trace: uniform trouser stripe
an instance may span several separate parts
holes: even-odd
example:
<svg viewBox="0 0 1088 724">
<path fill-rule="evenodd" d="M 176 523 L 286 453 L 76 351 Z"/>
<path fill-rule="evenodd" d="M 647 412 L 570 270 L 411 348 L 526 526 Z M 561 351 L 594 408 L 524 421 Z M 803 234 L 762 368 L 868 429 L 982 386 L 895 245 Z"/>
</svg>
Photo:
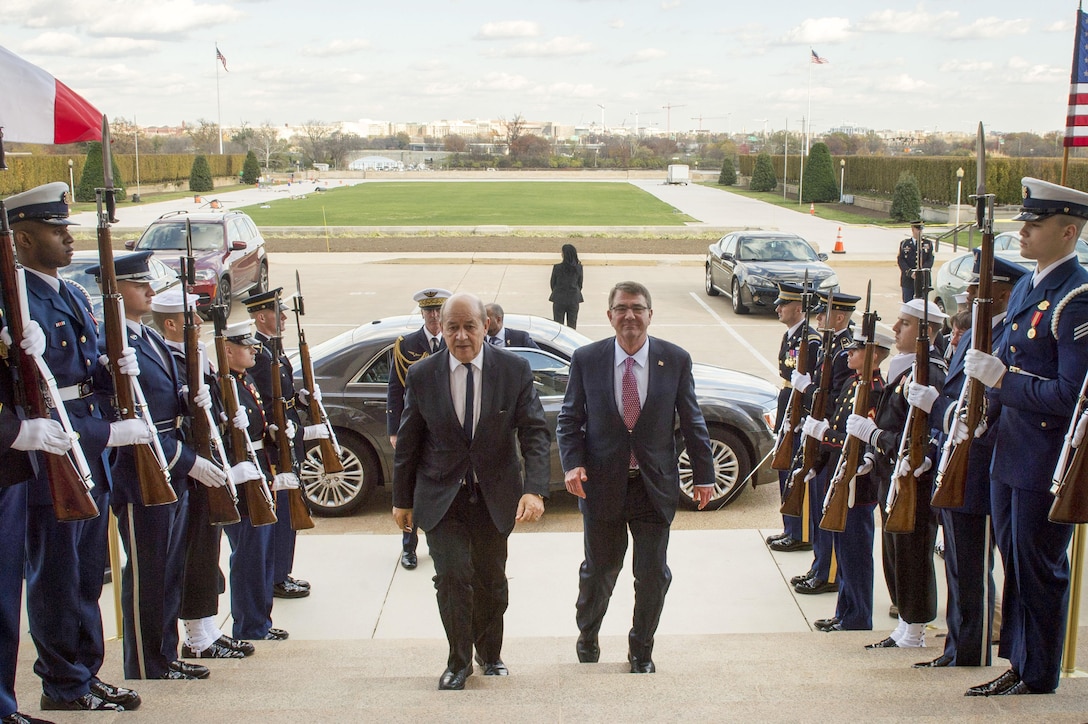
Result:
<svg viewBox="0 0 1088 724">
<path fill-rule="evenodd" d="M 127 544 L 128 565 L 131 573 L 132 587 L 131 613 L 134 630 L 134 641 L 130 644 L 134 647 L 140 679 L 148 678 L 143 648 L 143 627 L 140 602 L 141 598 L 140 591 L 141 581 L 139 559 L 139 553 L 135 535 L 135 522 L 133 512 L 133 503 L 125 506 L 125 514 L 128 522 L 127 531 Z"/>
</svg>

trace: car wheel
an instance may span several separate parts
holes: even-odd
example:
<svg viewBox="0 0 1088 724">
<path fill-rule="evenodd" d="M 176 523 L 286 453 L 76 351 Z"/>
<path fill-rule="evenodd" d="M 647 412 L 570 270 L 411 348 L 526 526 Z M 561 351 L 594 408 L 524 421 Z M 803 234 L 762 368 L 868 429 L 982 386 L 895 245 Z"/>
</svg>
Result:
<svg viewBox="0 0 1088 724">
<path fill-rule="evenodd" d="M 229 277 L 224 276 L 218 282 L 214 304 L 223 306 L 224 312 L 224 318 L 229 318 L 232 308 L 233 297 L 232 288 Z"/>
<path fill-rule="evenodd" d="M 738 280 L 734 278 L 732 283 L 731 302 L 733 312 L 739 315 L 748 313 L 748 308 L 741 302 L 741 295 L 742 289 Z"/>
<path fill-rule="evenodd" d="M 341 450 L 341 459 L 344 469 L 341 473 L 325 474 L 323 466 L 320 445 L 315 442 L 307 450 L 306 456 L 300 467 L 300 479 L 312 511 L 319 516 L 336 517 L 350 515 L 364 503 L 377 484 L 379 476 L 378 463 L 370 446 L 354 434 L 338 430 L 337 435 Z"/>
<path fill-rule="evenodd" d="M 269 290 L 269 275 L 267 262 L 261 262 L 255 289 L 254 288 L 254 293 L 263 293 Z"/>
<path fill-rule="evenodd" d="M 707 295 L 713 297 L 719 295 L 719 291 L 714 287 L 713 283 L 711 266 L 709 264 L 706 266 L 705 277 L 705 290 Z"/>
<path fill-rule="evenodd" d="M 751 463 L 749 454 L 739 438 L 735 433 L 723 427 L 713 425 L 708 427 L 715 474 L 715 480 L 710 502 L 703 510 L 717 510 L 729 504 L 742 493 L 751 471 Z M 681 499 L 687 507 L 693 510 L 697 508 L 692 496 L 694 484 L 691 465 L 685 449 L 679 456 L 680 487 L 682 492 Z"/>
</svg>

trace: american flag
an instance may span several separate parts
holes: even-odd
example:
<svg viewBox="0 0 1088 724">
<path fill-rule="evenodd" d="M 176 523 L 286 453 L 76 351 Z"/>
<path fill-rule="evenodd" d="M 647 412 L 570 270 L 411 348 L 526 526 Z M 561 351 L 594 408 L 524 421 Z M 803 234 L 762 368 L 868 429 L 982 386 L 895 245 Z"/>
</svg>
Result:
<svg viewBox="0 0 1088 724">
<path fill-rule="evenodd" d="M 1075 147 L 1088 146 L 1088 14 L 1078 8 L 1077 15 L 1076 32 L 1072 68 L 1066 131 L 1064 142 L 1064 147 Z"/>
<path fill-rule="evenodd" d="M 227 68 L 227 61 L 224 55 L 220 51 L 216 44 L 216 57 L 222 64 L 225 71 L 230 72 Z"/>
<path fill-rule="evenodd" d="M 830 61 L 818 55 L 816 51 L 811 49 L 811 63 L 818 64 L 826 64 Z"/>
</svg>

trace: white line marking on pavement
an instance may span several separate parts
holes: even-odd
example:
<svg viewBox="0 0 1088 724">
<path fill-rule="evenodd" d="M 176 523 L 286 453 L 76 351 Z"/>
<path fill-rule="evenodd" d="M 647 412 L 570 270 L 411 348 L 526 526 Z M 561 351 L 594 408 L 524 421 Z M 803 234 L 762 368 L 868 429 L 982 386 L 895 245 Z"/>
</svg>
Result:
<svg viewBox="0 0 1088 724">
<path fill-rule="evenodd" d="M 689 292 L 692 299 L 704 309 L 709 314 L 735 339 L 772 373 L 778 375 L 779 371 L 778 366 L 770 361 L 757 350 L 746 340 L 736 332 L 731 325 L 726 322 L 711 308 L 693 292 Z"/>
</svg>

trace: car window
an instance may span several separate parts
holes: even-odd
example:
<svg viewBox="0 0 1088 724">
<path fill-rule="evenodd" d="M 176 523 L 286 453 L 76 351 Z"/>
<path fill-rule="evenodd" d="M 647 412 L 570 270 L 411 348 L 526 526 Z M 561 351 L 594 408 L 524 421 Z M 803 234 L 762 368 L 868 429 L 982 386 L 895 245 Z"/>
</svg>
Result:
<svg viewBox="0 0 1088 724">
<path fill-rule="evenodd" d="M 184 225 L 173 224 L 152 224 L 141 238 L 135 248 L 139 250 L 185 250 L 186 244 Z"/>
<path fill-rule="evenodd" d="M 389 380 L 390 370 L 392 355 L 392 347 L 389 347 L 373 359 L 370 364 L 365 367 L 353 382 L 357 384 L 378 384 L 387 385 Z"/>
<path fill-rule="evenodd" d="M 735 236 L 730 235 L 723 240 L 721 251 L 724 253 L 735 253 L 736 245 L 737 240 Z"/>
<path fill-rule="evenodd" d="M 549 355 L 536 350 L 528 349 L 518 349 L 513 350 L 528 361 L 532 370 L 534 382 L 534 386 L 541 397 L 552 396 L 561 396 L 565 394 L 569 378 L 569 365 Z"/>
<path fill-rule="evenodd" d="M 231 219 L 229 223 L 228 232 L 228 242 L 232 243 L 236 241 L 248 242 L 249 236 L 246 229 L 241 223 L 239 219 Z"/>
<path fill-rule="evenodd" d="M 973 261 L 973 255 L 966 255 L 953 262 L 954 265 L 952 271 L 954 276 L 965 281 L 969 281 L 972 275 Z"/>
</svg>

